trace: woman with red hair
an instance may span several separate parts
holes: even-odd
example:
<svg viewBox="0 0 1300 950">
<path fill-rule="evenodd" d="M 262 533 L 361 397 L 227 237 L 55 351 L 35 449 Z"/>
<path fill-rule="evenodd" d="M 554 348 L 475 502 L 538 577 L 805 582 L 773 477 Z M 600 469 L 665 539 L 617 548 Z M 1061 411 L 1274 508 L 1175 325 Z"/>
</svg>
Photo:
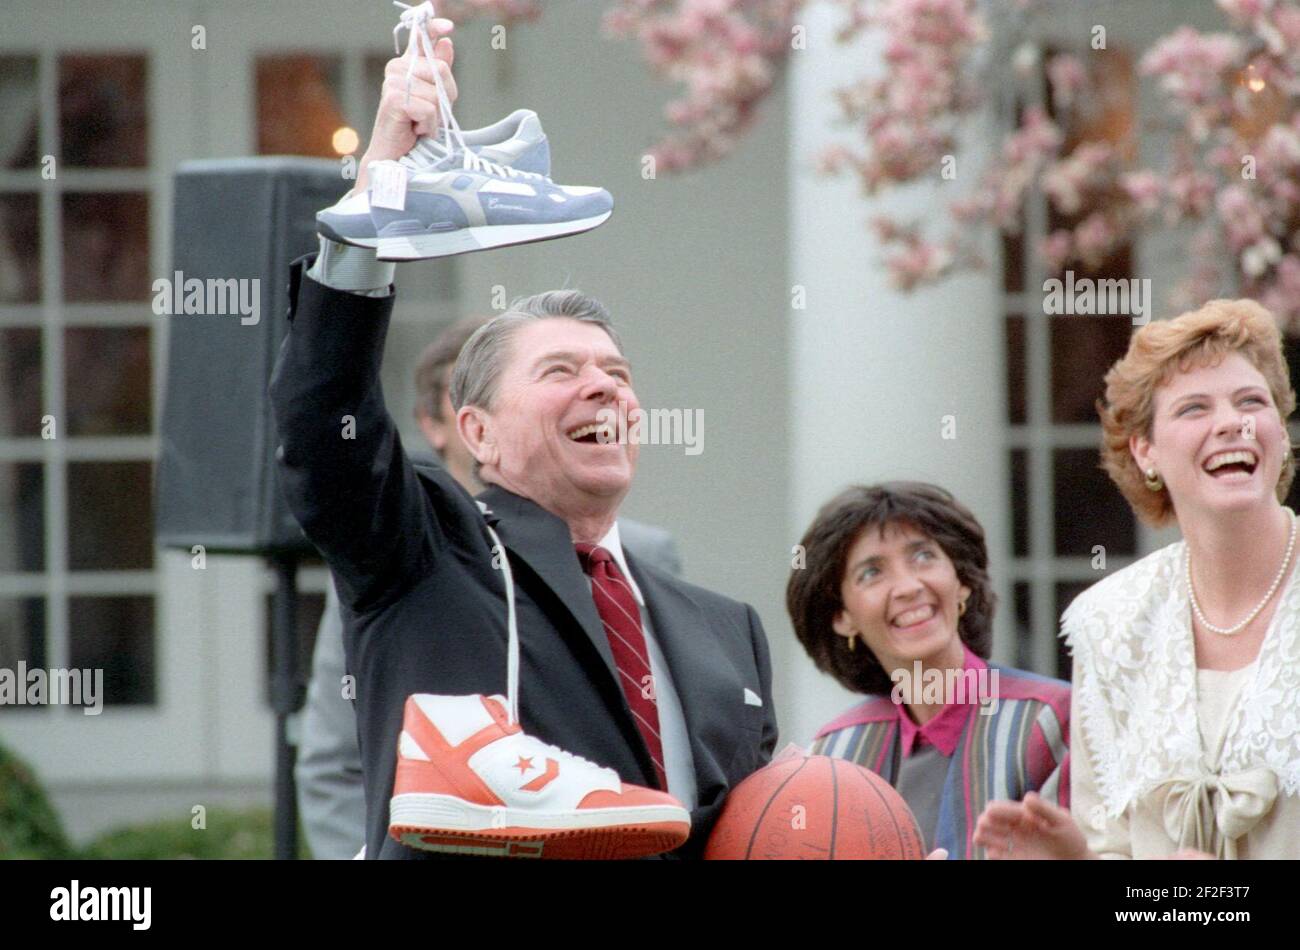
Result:
<svg viewBox="0 0 1300 950">
<path fill-rule="evenodd" d="M 1035 796 L 987 806 L 974 836 L 991 857 L 1155 857 L 1300 858 L 1300 583 L 1296 578 L 1296 517 L 1284 504 L 1296 468 L 1285 422 L 1296 406 L 1277 326 L 1269 312 L 1251 300 L 1219 300 L 1172 320 L 1149 323 L 1134 334 L 1127 353 L 1107 374 L 1102 413 L 1104 467 L 1141 518 L 1155 526 L 1176 524 L 1183 538 L 1098 582 L 1074 600 L 1061 622 L 1074 657 L 1073 695 L 1076 723 L 1069 813 Z"/>
</svg>

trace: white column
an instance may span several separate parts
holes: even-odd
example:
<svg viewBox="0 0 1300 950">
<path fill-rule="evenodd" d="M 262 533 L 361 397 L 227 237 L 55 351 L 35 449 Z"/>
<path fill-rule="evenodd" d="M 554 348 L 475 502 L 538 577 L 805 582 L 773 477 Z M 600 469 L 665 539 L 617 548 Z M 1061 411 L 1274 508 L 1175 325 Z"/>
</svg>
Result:
<svg viewBox="0 0 1300 950">
<path fill-rule="evenodd" d="M 1010 527 L 1005 440 L 1006 387 L 999 271 L 954 278 L 930 289 L 904 293 L 891 288 L 880 245 L 868 221 L 884 212 L 945 223 L 947 203 L 972 182 L 990 151 L 991 124 L 972 130 L 958 155 L 956 181 L 942 181 L 936 167 L 934 185 L 919 185 L 882 197 L 865 199 L 855 177 L 822 177 L 813 166 L 820 149 L 859 133 L 840 124 L 833 92 L 871 69 L 883 69 L 877 36 L 846 47 L 834 41 L 842 10 L 816 4 L 806 12 L 807 48 L 791 54 L 789 283 L 806 293 L 806 310 L 790 309 L 790 416 L 793 433 L 789 475 L 792 546 L 800 538 L 820 505 L 849 484 L 911 478 L 940 484 L 973 510 L 987 531 L 993 577 L 1000 583 Z M 782 672 L 782 738 L 806 744 L 816 728 L 857 701 L 813 667 L 796 640 L 774 640 L 777 669 Z M 994 656 L 1011 656 L 1010 598 L 1002 592 Z M 986 258 L 997 264 L 996 245 L 990 238 Z M 947 416 L 956 438 L 943 437 Z"/>
</svg>

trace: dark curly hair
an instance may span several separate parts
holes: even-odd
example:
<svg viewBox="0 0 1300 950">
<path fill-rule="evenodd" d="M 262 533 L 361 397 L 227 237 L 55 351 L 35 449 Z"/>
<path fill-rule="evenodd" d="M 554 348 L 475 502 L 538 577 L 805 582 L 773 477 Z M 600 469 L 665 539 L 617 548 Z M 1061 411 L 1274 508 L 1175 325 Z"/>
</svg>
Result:
<svg viewBox="0 0 1300 950">
<path fill-rule="evenodd" d="M 893 525 L 909 525 L 939 545 L 953 564 L 959 581 L 971 591 L 966 611 L 957 624 L 960 639 L 980 658 L 989 657 L 996 600 L 988 574 L 988 557 L 983 528 L 971 512 L 942 487 L 919 482 L 890 482 L 878 485 L 850 487 L 822 507 L 801 541 L 805 566 L 793 570 L 787 586 L 786 603 L 797 636 L 818 669 L 829 674 L 848 689 L 860 693 L 888 695 L 894 684 L 870 649 L 850 652 L 831 624 L 843 605 L 841 590 L 849 551 L 865 530 Z"/>
</svg>

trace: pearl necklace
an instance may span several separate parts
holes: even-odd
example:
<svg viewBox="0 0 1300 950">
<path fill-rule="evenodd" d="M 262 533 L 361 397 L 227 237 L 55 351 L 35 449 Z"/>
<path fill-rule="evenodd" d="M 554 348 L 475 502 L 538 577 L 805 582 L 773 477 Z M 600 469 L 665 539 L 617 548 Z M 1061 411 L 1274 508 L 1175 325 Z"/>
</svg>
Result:
<svg viewBox="0 0 1300 950">
<path fill-rule="evenodd" d="M 1217 627 L 1209 622 L 1198 604 L 1192 581 L 1190 558 L 1190 546 L 1186 552 L 1186 579 L 1191 605 L 1196 617 L 1204 628 L 1219 635 L 1230 636 L 1238 633 L 1253 621 L 1275 594 L 1283 579 L 1292 556 L 1297 534 L 1297 522 L 1295 513 L 1287 509 L 1290 519 L 1290 531 L 1288 544 L 1282 564 L 1270 587 L 1262 599 L 1246 618 L 1236 625 L 1228 628 Z"/>
</svg>

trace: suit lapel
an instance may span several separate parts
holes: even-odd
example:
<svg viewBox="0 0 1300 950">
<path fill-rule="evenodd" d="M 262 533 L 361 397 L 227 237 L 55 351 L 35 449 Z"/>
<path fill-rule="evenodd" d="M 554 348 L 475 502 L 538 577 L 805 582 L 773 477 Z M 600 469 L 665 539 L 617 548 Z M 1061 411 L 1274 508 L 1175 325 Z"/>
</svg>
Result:
<svg viewBox="0 0 1300 950">
<path fill-rule="evenodd" d="M 548 586 L 574 621 L 587 636 L 601 657 L 612 679 L 617 683 L 617 668 L 591 592 L 573 548 L 570 532 L 564 521 L 532 502 L 496 486 L 491 486 L 477 497 L 488 506 L 487 520 L 498 532 L 504 544 Z"/>
<path fill-rule="evenodd" d="M 703 609 L 667 576 L 624 552 L 645 598 L 655 637 L 664 655 L 685 717 L 697 779 L 697 789 L 700 805 L 708 804 L 726 788 L 726 772 L 735 751 L 737 717 L 743 712 L 745 683 Z"/>
</svg>

